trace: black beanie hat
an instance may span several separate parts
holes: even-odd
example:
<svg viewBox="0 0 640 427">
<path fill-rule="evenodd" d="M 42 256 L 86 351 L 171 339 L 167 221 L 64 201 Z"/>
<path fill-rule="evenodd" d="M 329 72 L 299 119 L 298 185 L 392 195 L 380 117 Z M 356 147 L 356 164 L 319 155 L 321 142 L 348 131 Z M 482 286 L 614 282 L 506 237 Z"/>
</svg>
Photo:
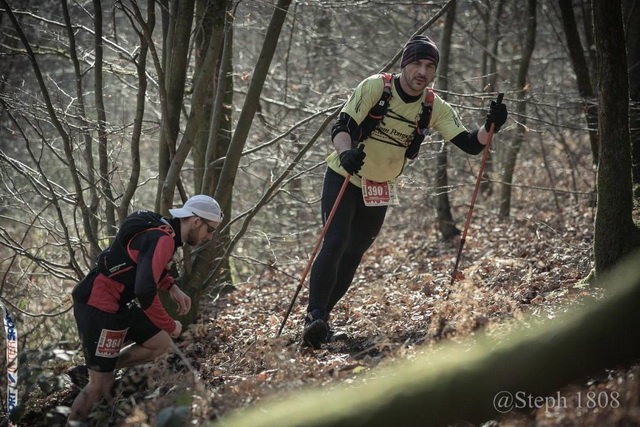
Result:
<svg viewBox="0 0 640 427">
<path fill-rule="evenodd" d="M 422 35 L 417 35 L 407 42 L 403 49 L 403 52 L 401 62 L 401 68 L 403 68 L 409 63 L 423 59 L 428 59 L 434 62 L 437 68 L 439 60 L 439 51 L 436 45 L 429 37 Z"/>
</svg>

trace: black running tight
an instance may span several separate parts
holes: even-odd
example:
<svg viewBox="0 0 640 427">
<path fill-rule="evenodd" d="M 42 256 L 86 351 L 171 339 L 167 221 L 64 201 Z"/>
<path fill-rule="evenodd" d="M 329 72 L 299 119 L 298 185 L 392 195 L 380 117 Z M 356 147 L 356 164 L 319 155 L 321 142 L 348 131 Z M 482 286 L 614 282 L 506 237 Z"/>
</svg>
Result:
<svg viewBox="0 0 640 427">
<path fill-rule="evenodd" d="M 383 224 L 386 212 L 386 206 L 376 207 L 368 207 L 364 205 L 361 188 L 349 183 L 340 201 L 336 212 L 325 236 L 322 247 L 312 267 L 310 278 L 310 293 L 308 311 L 318 309 L 323 314 L 327 315 L 348 290 L 363 255 L 375 240 Z M 321 204 L 323 224 L 328 217 L 344 181 L 344 177 L 327 168 L 324 181 Z"/>
</svg>

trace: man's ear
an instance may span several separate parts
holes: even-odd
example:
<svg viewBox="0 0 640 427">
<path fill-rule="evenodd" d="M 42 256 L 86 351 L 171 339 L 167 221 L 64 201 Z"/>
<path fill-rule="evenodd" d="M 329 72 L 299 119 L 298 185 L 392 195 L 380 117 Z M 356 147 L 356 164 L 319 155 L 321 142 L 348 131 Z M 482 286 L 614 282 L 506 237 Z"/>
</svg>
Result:
<svg viewBox="0 0 640 427">
<path fill-rule="evenodd" d="M 184 218 L 182 218 L 182 225 L 188 225 L 189 229 L 193 229 L 197 228 L 198 225 L 194 222 L 200 219 L 195 215 L 190 217 Z"/>
</svg>

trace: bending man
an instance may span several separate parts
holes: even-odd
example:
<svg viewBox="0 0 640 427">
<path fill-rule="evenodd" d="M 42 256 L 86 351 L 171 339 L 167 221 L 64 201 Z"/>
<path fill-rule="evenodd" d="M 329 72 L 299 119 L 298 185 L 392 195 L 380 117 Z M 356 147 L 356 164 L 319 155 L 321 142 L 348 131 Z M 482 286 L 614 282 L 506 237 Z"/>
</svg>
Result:
<svg viewBox="0 0 640 427">
<path fill-rule="evenodd" d="M 163 307 L 158 295 L 157 290 L 167 291 L 176 304 L 178 315 L 186 315 L 191 308 L 191 300 L 174 282 L 173 276 L 168 275 L 176 250 L 185 243 L 194 246 L 211 239 L 223 216 L 219 205 L 211 196 L 197 195 L 186 201 L 182 208 L 169 210 L 173 218 L 165 218 L 158 214 L 147 211 L 138 211 L 128 216 L 121 226 L 112 245 L 98 256 L 98 266 L 74 287 L 72 294 L 74 302 L 74 314 L 82 342 L 82 346 L 89 375 L 89 381 L 76 398 L 72 405 L 69 421 L 86 420 L 94 404 L 102 398 L 110 400 L 115 370 L 149 362 L 171 350 L 174 346 L 172 338 L 177 338 L 183 329 L 181 323 L 171 318 Z M 123 348 L 126 340 L 134 342 Z"/>
</svg>

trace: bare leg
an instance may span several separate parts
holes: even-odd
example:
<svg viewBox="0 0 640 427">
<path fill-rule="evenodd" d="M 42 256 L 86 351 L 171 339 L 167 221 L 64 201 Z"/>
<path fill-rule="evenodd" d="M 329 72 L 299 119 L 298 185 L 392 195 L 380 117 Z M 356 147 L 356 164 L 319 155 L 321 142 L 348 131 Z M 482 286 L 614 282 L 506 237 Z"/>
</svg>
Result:
<svg viewBox="0 0 640 427">
<path fill-rule="evenodd" d="M 111 399 L 111 388 L 114 382 L 114 372 L 102 372 L 94 371 L 89 369 L 89 382 L 80 392 L 72 404 L 69 419 L 69 424 L 73 421 L 83 421 L 87 419 L 94 404 L 104 397 L 109 402 Z"/>
<path fill-rule="evenodd" d="M 116 366 L 116 369 L 134 366 L 150 362 L 174 348 L 174 343 L 170 336 L 165 331 L 161 331 L 142 344 L 132 344 L 122 349 L 118 358 Z"/>
<path fill-rule="evenodd" d="M 89 369 L 89 383 L 80 392 L 72 404 L 71 411 L 68 421 L 68 425 L 73 425 L 72 421 L 83 421 L 87 419 L 94 404 L 103 398 L 109 402 L 112 400 L 111 391 L 115 378 L 114 372 L 102 372 L 94 371 Z M 117 361 L 116 369 L 133 366 L 150 362 L 175 347 L 173 341 L 165 331 L 161 331 L 142 344 L 133 344 L 122 349 Z"/>
</svg>

